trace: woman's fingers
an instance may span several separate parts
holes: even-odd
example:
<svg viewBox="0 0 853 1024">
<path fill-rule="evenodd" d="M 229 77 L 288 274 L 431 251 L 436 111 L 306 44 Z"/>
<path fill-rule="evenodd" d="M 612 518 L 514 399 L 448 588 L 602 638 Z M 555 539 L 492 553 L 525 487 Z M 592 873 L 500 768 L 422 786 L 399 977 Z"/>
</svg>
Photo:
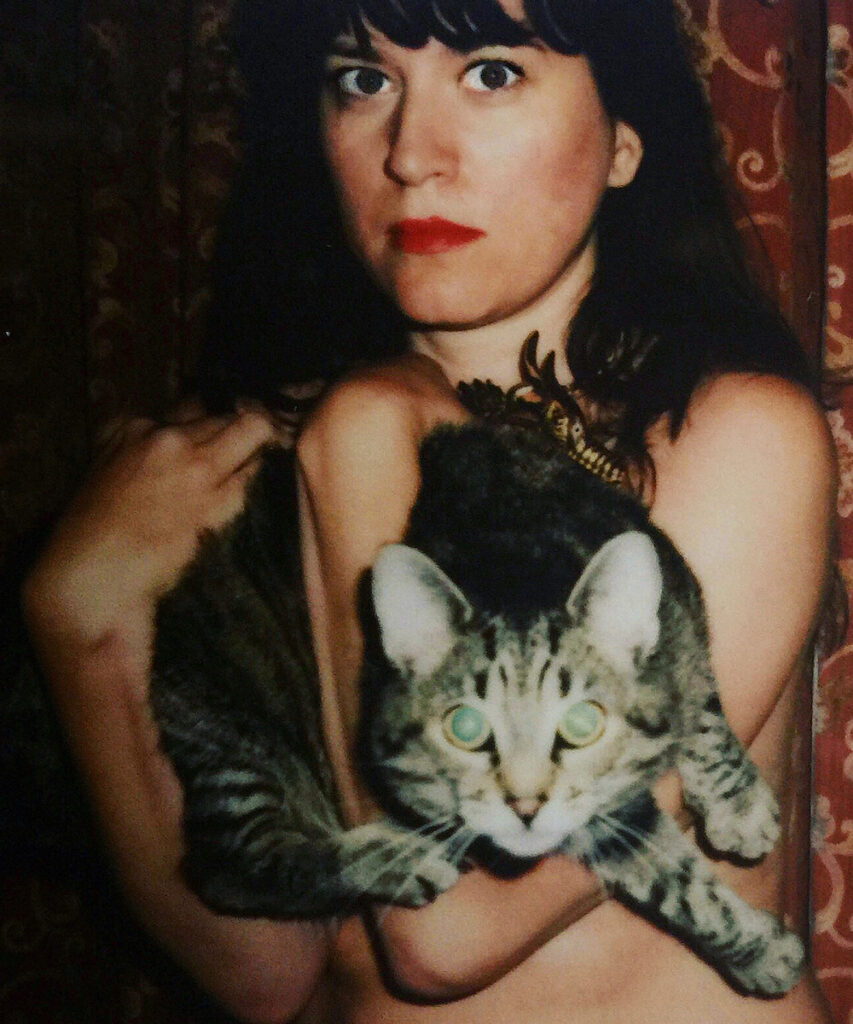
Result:
<svg viewBox="0 0 853 1024">
<path fill-rule="evenodd" d="M 226 479 L 218 490 L 218 499 L 215 505 L 211 507 L 207 525 L 207 529 L 218 530 L 225 526 L 240 513 L 244 505 L 247 487 L 257 468 L 257 460 L 253 458 L 246 462 Z"/>
<path fill-rule="evenodd" d="M 206 414 L 198 401 L 189 401 L 180 406 L 165 425 L 159 425 L 153 420 L 146 418 L 116 417 L 103 426 L 96 435 L 95 448 L 98 462 L 108 461 L 118 450 L 150 437 L 154 441 L 158 435 L 163 447 L 190 455 L 192 447 L 199 449 L 195 454 L 207 460 L 216 481 L 224 480 L 257 454 L 262 447 L 275 441 L 277 436 L 277 428 L 269 414 L 259 408 L 253 407 L 231 415 L 214 417 Z"/>
<path fill-rule="evenodd" d="M 224 425 L 216 432 L 205 439 L 200 446 L 204 452 L 215 478 L 223 483 L 253 460 L 260 452 L 262 448 L 274 442 L 276 438 L 276 429 L 271 419 L 263 413 L 253 410 L 238 414 L 237 418 Z"/>
<path fill-rule="evenodd" d="M 213 417 L 204 415 L 191 419 L 183 420 L 166 429 L 172 429 L 177 431 L 193 444 L 201 447 L 214 438 L 235 421 L 234 416 L 227 416 Z"/>
<path fill-rule="evenodd" d="M 210 418 L 202 402 L 197 398 L 190 398 L 183 401 L 174 409 L 170 413 L 167 419 L 168 423 L 175 425 L 193 422 L 201 419 Z"/>
<path fill-rule="evenodd" d="M 224 418 L 194 417 L 183 423 L 158 427 L 149 420 L 126 420 L 112 424 L 101 439 L 105 452 L 58 523 L 33 573 L 29 590 L 33 613 L 51 632 L 73 637 L 88 645 L 118 630 L 142 609 L 150 619 L 157 600 L 173 586 L 198 549 L 199 537 L 206 531 L 219 529 L 236 516 L 243 506 L 247 482 L 256 470 L 261 449 L 275 440 L 274 424 L 268 417 L 254 411 Z"/>
<path fill-rule="evenodd" d="M 110 419 L 96 432 L 94 440 L 94 450 L 96 462 L 107 460 L 122 446 L 137 440 L 152 432 L 157 427 L 153 420 L 141 417 L 116 416 Z"/>
</svg>

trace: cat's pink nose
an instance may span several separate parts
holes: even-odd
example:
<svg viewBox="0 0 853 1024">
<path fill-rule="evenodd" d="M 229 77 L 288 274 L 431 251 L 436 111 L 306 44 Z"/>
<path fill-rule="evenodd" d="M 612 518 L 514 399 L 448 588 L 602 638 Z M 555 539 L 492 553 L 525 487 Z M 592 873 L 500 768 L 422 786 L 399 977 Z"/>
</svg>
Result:
<svg viewBox="0 0 853 1024">
<path fill-rule="evenodd" d="M 544 802 L 543 796 L 534 796 L 532 797 L 513 797 L 507 799 L 508 805 L 521 820 L 525 826 L 529 826 Z"/>
</svg>

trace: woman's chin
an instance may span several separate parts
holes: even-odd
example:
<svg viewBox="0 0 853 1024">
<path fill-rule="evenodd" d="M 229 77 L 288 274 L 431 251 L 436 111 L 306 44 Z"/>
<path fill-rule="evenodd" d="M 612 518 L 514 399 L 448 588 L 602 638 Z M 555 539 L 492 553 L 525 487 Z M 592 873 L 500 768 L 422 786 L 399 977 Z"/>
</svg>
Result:
<svg viewBox="0 0 853 1024">
<path fill-rule="evenodd" d="M 409 279 L 408 275 L 399 275 L 390 281 L 383 283 L 385 291 L 412 324 L 425 329 L 463 330 L 482 326 L 502 317 L 496 307 L 494 289 L 490 288 L 487 295 L 480 294 L 469 278 L 463 277 L 467 283 L 460 287 L 460 278 L 456 275 L 452 281 L 443 280 L 440 275 L 419 274 L 416 280 Z"/>
<path fill-rule="evenodd" d="M 434 331 L 463 331 L 482 327 L 502 319 L 502 315 L 492 309 L 471 301 L 469 297 L 447 301 L 442 301 L 435 295 L 423 297 L 410 298 L 395 295 L 395 300 L 399 308 L 415 330 Z"/>
</svg>

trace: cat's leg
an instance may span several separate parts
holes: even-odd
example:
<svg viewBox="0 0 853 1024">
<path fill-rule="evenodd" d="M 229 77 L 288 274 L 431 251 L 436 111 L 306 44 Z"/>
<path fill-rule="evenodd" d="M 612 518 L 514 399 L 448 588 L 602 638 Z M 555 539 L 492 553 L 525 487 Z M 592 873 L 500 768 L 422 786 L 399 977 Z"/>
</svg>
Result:
<svg viewBox="0 0 853 1024">
<path fill-rule="evenodd" d="M 195 766 L 183 779 L 184 786 L 182 870 L 187 883 L 205 904 L 221 913 L 238 916 L 263 916 L 279 918 L 321 915 L 328 909 L 329 879 L 334 877 L 335 863 L 328 841 L 342 830 L 335 809 L 307 766 L 294 757 L 282 757 L 259 769 L 264 760 L 241 750 L 227 759 L 218 757 L 205 764 L 200 757 L 183 758 Z"/>
<path fill-rule="evenodd" d="M 459 869 L 452 861 L 453 838 L 442 842 L 421 831 L 403 828 L 389 819 L 381 819 L 349 830 L 340 836 L 338 851 L 338 870 L 342 882 L 349 891 L 362 899 L 412 907 L 422 906 L 452 886 L 459 876 Z"/>
<path fill-rule="evenodd" d="M 598 817 L 590 823 L 594 847 L 580 858 L 601 878 L 608 890 L 636 911 L 678 937 L 738 988 L 752 994 L 771 996 L 785 993 L 797 982 L 805 955 L 800 938 L 785 930 L 773 915 L 751 907 L 715 877 L 690 841 L 680 831 L 674 821 L 660 811 L 648 794 L 642 794 L 611 814 Z"/>
<path fill-rule="evenodd" d="M 189 887 L 211 909 L 228 916 L 261 917 L 280 919 L 329 917 L 343 911 L 343 896 L 336 883 L 334 850 L 328 842 L 271 826 L 263 837 L 250 847 L 202 843 L 197 836 L 188 835 L 186 852 L 182 860 L 182 871 Z"/>
<path fill-rule="evenodd" d="M 434 829 L 409 830 L 383 820 L 349 830 L 343 829 L 333 806 L 306 765 L 296 759 L 281 759 L 275 767 L 260 772 L 254 764 L 197 770 L 185 786 L 183 818 L 185 849 L 182 865 L 188 884 L 207 905 L 220 912 L 243 916 L 308 917 L 355 912 L 365 900 L 420 906 L 454 883 L 459 871 L 442 855 L 448 847 L 433 837 Z"/>
<path fill-rule="evenodd" d="M 182 866 L 190 886 L 209 907 L 232 915 L 283 918 L 338 916 L 356 912 L 368 901 L 416 907 L 426 904 L 458 879 L 459 870 L 444 857 L 444 844 L 381 820 L 348 831 L 337 829 L 324 835 L 306 835 L 283 829 L 279 818 L 256 830 L 252 839 L 226 849 L 220 837 L 213 847 L 191 836 Z"/>
<path fill-rule="evenodd" d="M 755 860 L 768 852 L 778 840 L 780 832 L 778 803 L 773 792 L 760 776 L 756 767 L 724 718 L 717 692 L 711 692 L 706 697 L 699 713 L 696 730 L 682 739 L 676 761 L 683 784 L 685 803 L 702 817 L 704 835 L 716 851 Z"/>
<path fill-rule="evenodd" d="M 421 906 L 453 884 L 459 872 L 442 854 L 447 847 L 434 838 L 438 826 L 417 832 L 382 821 L 348 831 L 341 825 L 336 810 L 307 761 L 288 750 L 278 750 L 273 756 L 236 737 L 226 753 L 211 757 L 205 752 L 203 722 L 188 736 L 180 735 L 185 749 L 191 742 L 197 748 L 172 761 L 177 765 L 193 765 L 182 776 L 184 799 L 183 828 L 185 850 L 181 866 L 188 884 L 207 905 L 219 912 L 242 916 L 309 917 L 354 912 L 366 900 Z M 221 729 L 216 733 L 220 748 L 223 744 Z"/>
</svg>

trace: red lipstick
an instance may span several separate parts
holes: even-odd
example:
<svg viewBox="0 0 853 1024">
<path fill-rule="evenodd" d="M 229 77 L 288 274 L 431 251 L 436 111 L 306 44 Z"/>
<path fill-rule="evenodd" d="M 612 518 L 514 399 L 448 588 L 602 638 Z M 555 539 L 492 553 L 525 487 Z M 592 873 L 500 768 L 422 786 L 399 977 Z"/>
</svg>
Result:
<svg viewBox="0 0 853 1024">
<path fill-rule="evenodd" d="M 448 221 L 438 217 L 431 217 L 427 219 L 407 219 L 393 224 L 388 231 L 394 247 L 405 253 L 416 254 L 436 254 L 466 245 L 485 235 L 482 230 Z"/>
</svg>

